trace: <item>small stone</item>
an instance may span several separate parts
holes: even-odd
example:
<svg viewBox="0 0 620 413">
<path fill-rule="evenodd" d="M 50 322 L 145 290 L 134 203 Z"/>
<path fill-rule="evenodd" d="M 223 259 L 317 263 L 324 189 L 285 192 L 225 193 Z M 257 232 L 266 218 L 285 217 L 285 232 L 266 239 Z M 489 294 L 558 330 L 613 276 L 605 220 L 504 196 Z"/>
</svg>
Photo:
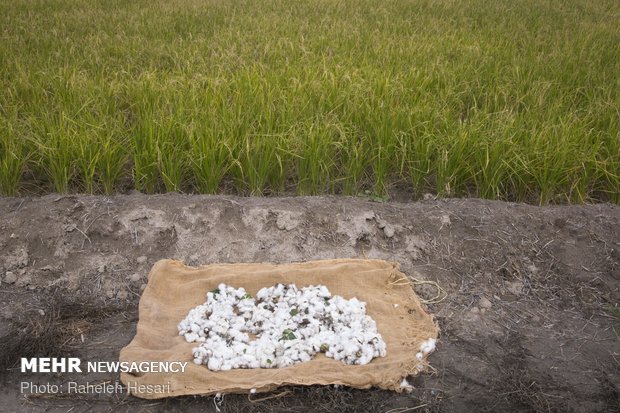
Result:
<svg viewBox="0 0 620 413">
<path fill-rule="evenodd" d="M 112 290 L 107 290 L 106 293 L 105 293 L 108 298 L 113 298 L 114 296 L 114 291 Z"/>
<path fill-rule="evenodd" d="M 129 278 L 131 282 L 136 282 L 140 281 L 142 277 L 141 276 L 139 273 L 133 273 Z"/>
<path fill-rule="evenodd" d="M 9 284 L 12 284 L 16 282 L 17 281 L 17 277 L 16 274 L 10 271 L 8 271 L 5 273 L 4 282 L 5 282 Z"/>
<path fill-rule="evenodd" d="M 286 231 L 290 231 L 294 229 L 299 225 L 299 221 L 290 213 L 286 212 L 282 212 L 277 214 L 276 225 L 279 230 Z"/>
<path fill-rule="evenodd" d="M 38 312 L 41 316 L 45 316 L 45 311 L 41 309 L 39 309 Z"/>
<path fill-rule="evenodd" d="M 389 225 L 386 225 L 383 229 L 384 233 L 387 238 L 391 238 L 395 235 L 395 231 L 393 227 Z"/>
<path fill-rule="evenodd" d="M 478 304 L 481 309 L 488 309 L 492 307 L 492 303 L 485 297 L 480 298 L 480 299 Z"/>
<path fill-rule="evenodd" d="M 520 295 L 522 291 L 523 287 L 523 283 L 519 281 L 514 281 L 516 282 L 508 282 L 506 286 L 506 289 L 511 293 L 516 296 Z"/>
<path fill-rule="evenodd" d="M 16 286 L 20 287 L 24 287 L 28 286 L 33 283 L 32 275 L 30 274 L 26 274 L 24 275 L 20 275 L 15 283 Z M 31 290 L 35 288 L 35 286 L 31 286 L 34 288 L 30 288 Z"/>
<path fill-rule="evenodd" d="M 478 314 L 480 311 L 480 309 L 479 308 L 474 306 L 475 307 L 471 308 L 470 312 L 474 314 Z"/>
<path fill-rule="evenodd" d="M 140 286 L 140 290 L 143 291 L 146 287 L 147 285 L 146 284 L 143 284 Z"/>
<path fill-rule="evenodd" d="M 116 294 L 116 298 L 124 300 L 125 299 L 127 299 L 128 295 L 127 291 L 123 290 L 121 291 L 120 291 Z"/>
<path fill-rule="evenodd" d="M 464 313 L 464 317 L 467 322 L 479 322 L 481 317 L 480 316 L 480 312 L 477 312 L 469 311 Z"/>
<path fill-rule="evenodd" d="M 136 261 L 137 261 L 138 264 L 142 264 L 146 263 L 146 262 L 148 258 L 145 256 L 142 256 L 138 257 Z"/>
<path fill-rule="evenodd" d="M 442 215 L 441 220 L 441 225 L 444 226 L 450 226 L 451 224 L 451 220 L 449 215 Z"/>
<path fill-rule="evenodd" d="M 106 270 L 106 265 L 101 265 L 98 269 L 98 273 L 100 273 L 100 274 L 105 272 Z"/>
</svg>

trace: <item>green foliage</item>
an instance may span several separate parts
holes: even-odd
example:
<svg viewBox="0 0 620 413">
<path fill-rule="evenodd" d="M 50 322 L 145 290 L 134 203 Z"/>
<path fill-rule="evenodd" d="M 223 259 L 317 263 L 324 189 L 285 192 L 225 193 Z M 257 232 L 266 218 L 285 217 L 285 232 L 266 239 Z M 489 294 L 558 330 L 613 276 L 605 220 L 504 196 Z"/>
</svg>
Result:
<svg viewBox="0 0 620 413">
<path fill-rule="evenodd" d="M 0 194 L 14 195 L 33 185 L 61 192 L 114 193 L 133 179 L 133 187 L 147 193 L 170 191 L 217 193 L 224 191 L 260 195 L 294 191 L 300 194 L 367 193 L 384 200 L 394 185 L 408 183 L 416 197 L 430 191 L 442 196 L 472 196 L 539 203 L 609 201 L 620 203 L 620 25 L 620 3 L 612 0 L 451 1 L 291 0 L 209 0 L 89 2 L 61 0 L 30 2 L 19 0 L 0 4 L 0 24 L 3 28 L 0 62 Z"/>
<path fill-rule="evenodd" d="M 285 329 L 280 339 L 278 340 L 292 340 L 296 339 L 296 336 L 293 331 L 289 329 Z"/>
</svg>

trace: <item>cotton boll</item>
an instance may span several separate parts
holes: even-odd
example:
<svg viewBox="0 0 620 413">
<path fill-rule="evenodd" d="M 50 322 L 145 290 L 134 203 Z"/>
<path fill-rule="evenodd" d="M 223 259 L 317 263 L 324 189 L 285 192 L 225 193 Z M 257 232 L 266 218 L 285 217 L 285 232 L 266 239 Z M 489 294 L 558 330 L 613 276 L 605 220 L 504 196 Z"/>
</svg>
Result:
<svg viewBox="0 0 620 413">
<path fill-rule="evenodd" d="M 284 354 L 284 350 L 285 350 L 282 344 L 279 343 L 277 347 L 275 349 L 275 355 L 276 357 L 280 357 Z"/>
<path fill-rule="evenodd" d="M 263 356 L 260 361 L 260 367 L 263 368 L 272 368 L 276 367 L 274 363 L 275 357 L 274 358 L 270 358 L 266 357 Z"/>
<path fill-rule="evenodd" d="M 194 333 L 186 333 L 184 337 L 185 337 L 186 341 L 190 343 L 196 341 L 198 337 L 198 335 Z"/>
<path fill-rule="evenodd" d="M 405 376 L 402 381 L 400 385 L 400 388 L 407 392 L 411 392 L 415 389 L 414 388 L 407 380 Z"/>
<path fill-rule="evenodd" d="M 350 355 L 350 354 L 354 354 L 359 350 L 359 346 L 356 345 L 350 342 L 345 345 L 343 351 L 344 349 L 345 354 Z"/>
<path fill-rule="evenodd" d="M 205 320 L 203 326 L 204 329 L 211 329 L 215 325 L 214 321 L 209 319 L 210 320 Z"/>
<path fill-rule="evenodd" d="M 327 298 L 331 297 L 331 295 L 328 289 L 324 286 L 320 286 L 319 289 L 318 296 L 323 298 Z"/>
<path fill-rule="evenodd" d="M 424 355 L 422 352 L 418 352 L 417 354 L 416 352 L 416 359 L 420 361 L 423 359 Z"/>
<path fill-rule="evenodd" d="M 280 368 L 291 366 L 293 364 L 293 360 L 289 357 L 281 357 L 277 358 L 277 367 Z"/>
<path fill-rule="evenodd" d="M 243 360 L 238 357 L 231 359 L 230 363 L 232 368 L 232 369 L 236 369 L 241 368 L 242 364 L 243 366 Z"/>
<path fill-rule="evenodd" d="M 263 301 L 268 297 L 269 293 L 269 289 L 267 288 L 262 288 L 257 292 L 256 296 L 258 299 Z"/>
<path fill-rule="evenodd" d="M 208 366 L 209 370 L 216 371 L 220 370 L 222 366 L 222 361 L 219 359 L 214 358 L 210 358 L 208 361 L 207 368 Z"/>
<path fill-rule="evenodd" d="M 436 339 L 430 338 L 430 339 L 423 341 L 420 346 L 420 350 L 425 354 L 427 354 L 435 350 L 436 344 Z"/>
<path fill-rule="evenodd" d="M 367 345 L 363 345 L 361 349 L 362 355 L 361 355 L 359 364 L 364 365 L 369 363 L 375 356 L 375 351 L 374 346 L 373 346 L 369 344 L 365 344 Z"/>
<path fill-rule="evenodd" d="M 372 353 L 367 353 L 369 354 L 365 354 L 360 358 L 359 359 L 357 364 L 361 365 L 365 365 L 369 363 L 373 360 L 374 354 Z"/>
<path fill-rule="evenodd" d="M 235 354 L 242 354 L 244 350 L 247 350 L 247 346 L 242 343 L 238 342 L 239 343 L 235 343 L 233 347 L 233 350 Z"/>
</svg>

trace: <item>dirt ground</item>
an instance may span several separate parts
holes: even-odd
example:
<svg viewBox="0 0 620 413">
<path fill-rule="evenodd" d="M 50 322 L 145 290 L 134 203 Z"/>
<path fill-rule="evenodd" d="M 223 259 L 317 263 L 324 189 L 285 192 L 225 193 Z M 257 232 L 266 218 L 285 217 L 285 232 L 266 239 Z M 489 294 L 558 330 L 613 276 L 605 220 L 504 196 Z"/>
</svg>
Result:
<svg viewBox="0 0 620 413">
<path fill-rule="evenodd" d="M 534 411 L 619 412 L 620 408 L 620 207 L 606 204 L 544 207 L 473 199 L 429 200 L 412 203 L 383 203 L 361 198 L 333 197 L 252 198 L 168 194 L 149 196 L 134 194 L 110 197 L 49 195 L 41 198 L 0 198 L 0 410 L 13 411 L 229 411 L 387 411 L 396 412 Z M 289 387 L 264 396 L 226 395 L 221 401 L 210 397 L 188 397 L 150 401 L 117 394 L 58 394 L 21 392 L 22 383 L 65 382 L 72 379 L 95 382 L 119 380 L 117 373 L 28 375 L 19 371 L 18 357 L 51 356 L 60 357 L 77 356 L 84 360 L 117 360 L 120 349 L 132 339 L 137 321 L 137 306 L 150 266 L 160 258 L 175 258 L 192 265 L 220 262 L 286 262 L 345 257 L 376 258 L 399 262 L 402 271 L 414 279 L 435 281 L 448 293 L 444 301 L 426 306 L 441 328 L 439 348 L 429 359 L 434 370 L 409 380 L 416 386 L 412 394 L 327 387 Z M 436 294 L 436 288 L 422 284 L 415 286 L 421 298 L 431 300 Z"/>
</svg>

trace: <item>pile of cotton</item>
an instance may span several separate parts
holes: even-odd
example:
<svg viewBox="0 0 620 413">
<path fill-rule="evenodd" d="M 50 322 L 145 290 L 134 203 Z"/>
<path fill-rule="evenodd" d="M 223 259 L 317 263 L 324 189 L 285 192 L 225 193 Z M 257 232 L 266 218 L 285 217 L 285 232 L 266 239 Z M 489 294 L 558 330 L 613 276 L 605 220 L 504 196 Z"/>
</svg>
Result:
<svg viewBox="0 0 620 413">
<path fill-rule="evenodd" d="M 209 369 L 215 371 L 242 368 L 279 368 L 310 360 L 318 352 L 347 364 L 367 364 L 375 357 L 385 357 L 386 345 L 377 330 L 375 321 L 366 314 L 366 304 L 354 298 L 348 300 L 338 296 L 332 296 L 328 289 L 322 285 L 298 288 L 293 284 L 285 285 L 281 284 L 260 290 L 254 298 L 243 289 L 222 284 L 207 294 L 207 301 L 191 310 L 187 317 L 178 324 L 179 334 L 184 336 L 187 341 L 198 343 L 198 347 L 193 348 L 194 363 L 206 364 Z"/>
</svg>

